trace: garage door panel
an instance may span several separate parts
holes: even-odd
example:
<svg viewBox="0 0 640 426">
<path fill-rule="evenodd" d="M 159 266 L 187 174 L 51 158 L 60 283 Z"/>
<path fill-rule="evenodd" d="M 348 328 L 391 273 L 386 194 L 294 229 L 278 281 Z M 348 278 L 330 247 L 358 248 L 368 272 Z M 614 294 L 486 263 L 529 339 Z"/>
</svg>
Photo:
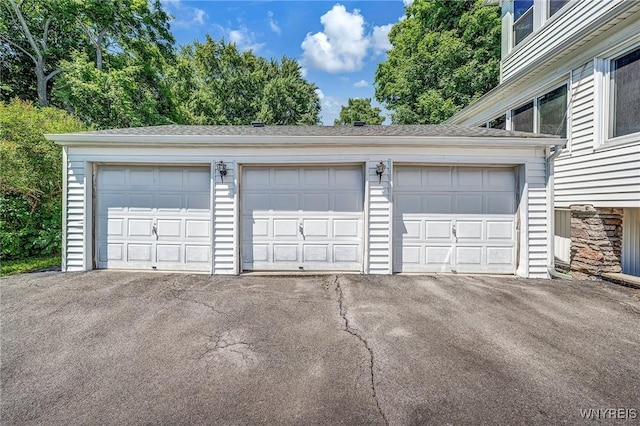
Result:
<svg viewBox="0 0 640 426">
<path fill-rule="evenodd" d="M 273 169 L 272 175 L 273 177 L 272 181 L 275 185 L 280 186 L 299 187 L 299 172 L 298 168 L 292 169 L 281 168 L 283 169 Z"/>
<path fill-rule="evenodd" d="M 349 192 L 345 193 L 338 193 L 333 196 L 334 200 L 334 204 L 331 209 L 333 212 L 354 213 L 361 213 L 362 211 L 363 201 L 362 194 L 359 193 Z"/>
<path fill-rule="evenodd" d="M 496 221 L 489 220 L 487 223 L 487 240 L 501 240 L 512 241 L 514 238 L 514 225 L 513 221 Z"/>
<path fill-rule="evenodd" d="M 335 262 L 350 263 L 356 263 L 362 261 L 359 257 L 360 250 L 359 246 L 354 244 L 350 245 L 333 244 L 333 256 Z"/>
<path fill-rule="evenodd" d="M 452 230 L 452 220 L 431 220 L 427 219 L 424 221 L 425 233 L 425 239 L 429 240 L 438 241 L 436 240 L 452 241 L 453 237 Z"/>
<path fill-rule="evenodd" d="M 487 254 L 487 265 L 512 265 L 514 261 L 514 255 L 512 247 L 493 247 L 489 246 L 486 248 Z"/>
<path fill-rule="evenodd" d="M 150 190 L 155 189 L 154 178 L 154 170 L 146 168 L 133 168 L 130 169 L 128 183 L 127 187 L 131 189 Z"/>
<path fill-rule="evenodd" d="M 483 247 L 479 246 L 468 246 L 456 245 L 456 264 L 460 270 L 464 266 L 474 265 L 480 267 L 482 266 L 483 251 Z"/>
<path fill-rule="evenodd" d="M 158 237 L 178 237 L 178 238 L 182 236 L 182 220 L 177 220 L 157 219 L 157 231 Z"/>
<path fill-rule="evenodd" d="M 480 215 L 484 212 L 483 194 L 457 194 L 455 198 L 455 205 L 454 210 L 456 214 Z"/>
<path fill-rule="evenodd" d="M 476 168 L 466 167 L 464 168 L 459 168 L 457 171 L 457 185 L 458 189 L 465 190 L 482 190 L 484 185 L 483 184 L 483 177 L 484 173 L 482 168 Z"/>
<path fill-rule="evenodd" d="M 151 259 L 152 249 L 152 244 L 127 244 L 127 261 L 140 261 L 151 262 L 152 258 Z"/>
<path fill-rule="evenodd" d="M 425 257 L 425 263 L 428 265 L 450 265 L 452 261 L 453 247 L 443 246 L 430 246 L 428 245 L 424 247 Z"/>
<path fill-rule="evenodd" d="M 195 245 L 187 244 L 185 247 L 185 263 L 203 263 L 208 264 L 210 259 L 210 246 L 199 245 Z"/>
<path fill-rule="evenodd" d="M 157 262 L 172 262 L 179 263 L 181 260 L 181 254 L 180 245 L 173 245 L 159 244 L 156 246 Z"/>
<path fill-rule="evenodd" d="M 435 193 L 433 194 L 425 194 L 421 197 L 424 200 L 421 209 L 418 213 L 441 214 L 452 214 L 454 211 L 454 195 L 445 193 Z"/>
<path fill-rule="evenodd" d="M 364 195 L 362 167 L 355 166 L 333 167 L 311 167 L 282 167 L 260 168 L 247 167 L 243 169 L 241 194 L 242 256 L 244 270 L 362 270 L 362 236 Z"/>
<path fill-rule="evenodd" d="M 210 271 L 210 242 L 209 167 L 101 166 L 98 170 L 96 195 L 97 201 L 97 254 L 98 268 L 182 270 Z"/>
<path fill-rule="evenodd" d="M 325 262 L 325 263 L 329 261 L 329 249 L 328 245 L 303 245 L 303 261 L 306 262 Z"/>
<path fill-rule="evenodd" d="M 274 256 L 273 258 L 274 262 L 299 262 L 298 252 L 298 248 L 299 248 L 297 244 L 283 245 L 285 244 L 273 244 L 273 250 Z"/>
<path fill-rule="evenodd" d="M 322 237 L 326 240 L 329 236 L 329 219 L 303 219 L 303 233 L 304 237 Z"/>
<path fill-rule="evenodd" d="M 152 233 L 153 225 L 153 221 L 150 219 L 129 219 L 127 222 L 128 231 L 127 234 L 130 237 L 151 237 Z"/>
<path fill-rule="evenodd" d="M 303 201 L 301 209 L 308 212 L 321 212 L 330 210 L 330 198 L 329 194 L 303 194 Z"/>
<path fill-rule="evenodd" d="M 282 237 L 297 237 L 299 230 L 298 219 L 274 219 L 273 221 L 274 231 L 273 235 L 275 238 Z"/>
<path fill-rule="evenodd" d="M 127 201 L 128 211 L 135 212 L 151 212 L 154 207 L 155 200 L 153 194 L 141 194 L 138 193 L 134 194 L 129 194 Z"/>
<path fill-rule="evenodd" d="M 355 238 L 360 236 L 361 232 L 361 223 L 359 219 L 333 219 L 333 238 Z"/>
<path fill-rule="evenodd" d="M 394 270 L 410 272 L 446 272 L 453 271 L 469 273 L 478 272 L 515 273 L 515 174 L 513 168 L 500 168 L 449 166 L 396 166 L 394 173 Z M 417 186 L 418 171 L 421 177 Z"/>
<path fill-rule="evenodd" d="M 329 180 L 330 170 L 327 168 L 322 168 L 318 169 L 304 169 L 301 171 L 303 176 L 303 180 L 305 187 L 314 187 L 327 188 L 330 184 Z"/>
<path fill-rule="evenodd" d="M 159 213 L 160 212 L 164 212 L 171 213 L 180 212 L 184 206 L 184 203 L 182 194 L 177 193 L 175 194 L 160 194 L 156 195 L 156 201 L 151 206 L 155 205 Z"/>
<path fill-rule="evenodd" d="M 484 222 L 480 221 L 456 220 L 456 235 L 459 241 L 482 241 L 484 238 L 483 226 Z"/>
<path fill-rule="evenodd" d="M 515 213 L 515 193 L 496 193 L 494 194 L 488 194 L 485 196 L 486 204 L 485 212 L 489 214 L 511 214 L 511 215 Z"/>
<path fill-rule="evenodd" d="M 396 196 L 396 202 L 394 205 L 394 209 L 396 213 L 401 214 L 422 213 L 423 209 L 422 198 L 421 194 L 402 194 L 398 193 Z"/>
<path fill-rule="evenodd" d="M 273 194 L 269 207 L 270 210 L 285 211 L 297 211 L 301 209 L 300 200 L 300 195 L 296 193 L 294 194 Z"/>
</svg>

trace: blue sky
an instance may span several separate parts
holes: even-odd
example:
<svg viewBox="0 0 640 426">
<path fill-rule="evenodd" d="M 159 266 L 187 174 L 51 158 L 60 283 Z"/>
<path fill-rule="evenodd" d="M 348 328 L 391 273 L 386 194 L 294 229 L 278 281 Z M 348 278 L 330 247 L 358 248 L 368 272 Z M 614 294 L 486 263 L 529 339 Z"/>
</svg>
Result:
<svg viewBox="0 0 640 426">
<path fill-rule="evenodd" d="M 307 79 L 318 86 L 322 105 L 322 123 L 330 125 L 338 117 L 341 106 L 347 104 L 348 98 L 372 98 L 373 104 L 379 106 L 374 98 L 373 80 L 377 64 L 386 58 L 386 51 L 391 48 L 386 33 L 404 16 L 404 4 L 411 0 L 329 1 L 228 1 L 162 0 L 165 10 L 174 16 L 171 26 L 178 45 L 182 46 L 195 40 L 204 41 L 206 33 L 216 40 L 224 39 L 228 42 L 234 42 L 242 50 L 252 50 L 255 54 L 269 58 L 279 58 L 286 56 L 298 60 Z"/>
</svg>

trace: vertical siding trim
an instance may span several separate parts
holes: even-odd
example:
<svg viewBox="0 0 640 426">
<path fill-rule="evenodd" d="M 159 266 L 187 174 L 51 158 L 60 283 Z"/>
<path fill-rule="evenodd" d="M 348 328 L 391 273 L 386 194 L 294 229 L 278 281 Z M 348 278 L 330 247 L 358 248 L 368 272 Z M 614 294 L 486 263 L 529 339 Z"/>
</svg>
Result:
<svg viewBox="0 0 640 426">
<path fill-rule="evenodd" d="M 88 271 L 92 269 L 93 265 L 92 259 L 93 238 L 93 165 L 91 162 L 85 161 L 84 166 L 84 230 L 84 236 L 83 240 L 84 244 L 83 253 L 83 270 Z"/>
<path fill-rule="evenodd" d="M 369 236 L 370 222 L 369 218 L 370 214 L 369 202 L 370 204 L 370 182 L 368 176 L 368 165 L 366 161 L 363 165 L 364 194 L 364 207 L 363 205 L 364 213 L 363 227 L 364 225 L 363 234 L 363 274 L 370 274 L 370 253 L 369 248 L 370 234 Z"/>
<path fill-rule="evenodd" d="M 529 188 L 527 179 L 526 178 L 526 164 L 519 166 L 519 180 L 520 201 L 518 209 L 519 211 L 520 226 L 519 235 L 519 257 L 518 266 L 516 271 L 516 275 L 522 277 L 529 277 L 529 246 L 528 223 L 529 201 L 528 192 Z"/>
<path fill-rule="evenodd" d="M 367 214 L 367 228 L 368 270 L 369 274 L 392 274 L 392 259 L 391 252 L 392 248 L 391 237 L 392 219 L 390 186 L 392 169 L 391 168 L 391 161 L 389 159 L 381 161 L 387 166 L 379 184 L 379 178 L 376 172 L 376 167 L 381 160 L 367 160 L 365 174 L 367 182 L 365 186 L 367 191 L 365 198 L 369 202 L 366 208 Z M 376 248 L 371 247 L 376 243 Z M 376 228 L 372 227 L 375 222 Z M 370 220 L 375 217 L 374 221 Z"/>
<path fill-rule="evenodd" d="M 212 211 L 213 219 L 211 223 L 212 229 L 212 249 L 211 253 L 212 259 L 212 274 L 236 275 L 239 271 L 238 264 L 239 253 L 238 246 L 238 241 L 240 230 L 237 217 L 238 205 L 237 189 L 238 179 L 238 170 L 236 162 L 218 158 L 217 163 L 221 160 L 226 164 L 227 175 L 223 177 L 217 172 L 216 160 L 212 165 L 212 176 L 213 190 Z M 231 224 L 231 230 L 222 224 Z"/>
<path fill-rule="evenodd" d="M 622 260 L 622 272 L 629 275 L 640 276 L 640 209 L 636 208 L 625 208 L 623 218 Z"/>
<path fill-rule="evenodd" d="M 62 227 L 61 231 L 62 235 L 61 250 L 61 270 L 66 273 L 67 269 L 67 213 L 68 191 L 68 171 L 69 167 L 68 156 L 68 146 L 62 146 L 62 189 L 63 187 L 62 196 L 62 214 L 61 223 Z"/>
</svg>

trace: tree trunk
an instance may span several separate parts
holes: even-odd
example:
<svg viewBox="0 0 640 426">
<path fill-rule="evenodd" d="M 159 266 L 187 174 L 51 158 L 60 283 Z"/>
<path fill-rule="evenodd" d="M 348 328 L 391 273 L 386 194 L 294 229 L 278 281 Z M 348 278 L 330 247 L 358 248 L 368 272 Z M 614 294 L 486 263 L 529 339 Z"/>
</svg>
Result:
<svg viewBox="0 0 640 426">
<path fill-rule="evenodd" d="M 36 63 L 37 90 L 37 92 L 40 106 L 48 106 L 49 102 L 47 94 L 47 83 L 48 79 L 45 75 L 44 68 L 44 61 L 39 59 Z"/>
</svg>

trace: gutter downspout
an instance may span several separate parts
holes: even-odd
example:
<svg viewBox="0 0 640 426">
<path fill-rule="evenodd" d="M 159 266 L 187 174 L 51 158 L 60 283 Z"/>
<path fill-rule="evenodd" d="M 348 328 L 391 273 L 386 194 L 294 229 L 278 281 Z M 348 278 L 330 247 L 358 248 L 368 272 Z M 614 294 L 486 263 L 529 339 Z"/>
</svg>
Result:
<svg viewBox="0 0 640 426">
<path fill-rule="evenodd" d="M 554 188 L 555 184 L 554 179 L 554 160 L 562 153 L 564 146 L 562 145 L 556 145 L 553 153 L 547 157 L 546 169 L 547 171 L 547 223 L 548 229 L 547 236 L 547 246 L 548 250 L 547 263 L 547 269 L 548 273 L 551 277 L 568 280 L 572 280 L 572 277 L 556 271 L 555 266 L 555 218 L 554 195 Z"/>
</svg>

